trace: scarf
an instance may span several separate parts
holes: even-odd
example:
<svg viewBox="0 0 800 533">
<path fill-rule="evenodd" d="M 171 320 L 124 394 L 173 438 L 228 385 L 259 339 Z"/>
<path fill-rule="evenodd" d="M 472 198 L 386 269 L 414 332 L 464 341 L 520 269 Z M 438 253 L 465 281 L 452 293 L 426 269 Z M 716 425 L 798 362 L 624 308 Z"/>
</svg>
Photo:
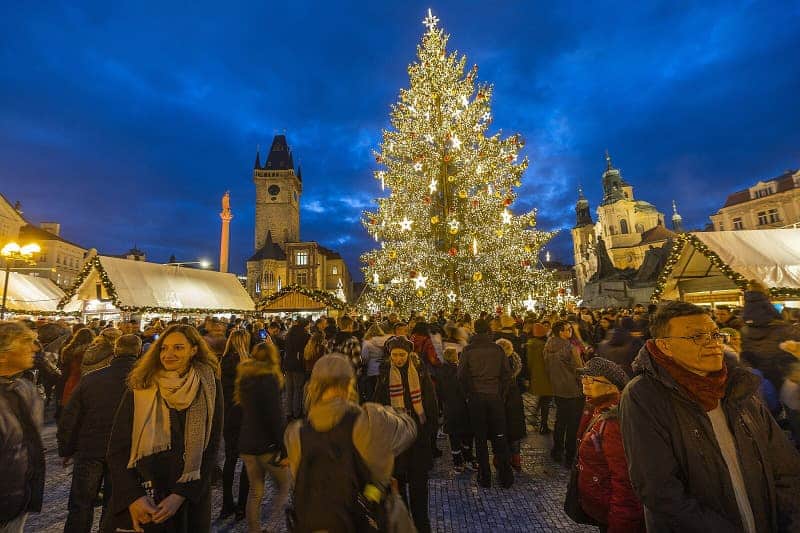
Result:
<svg viewBox="0 0 800 533">
<path fill-rule="evenodd" d="M 724 397 L 727 383 L 727 368 L 724 362 L 721 370 L 701 376 L 690 371 L 677 364 L 673 359 L 662 353 L 653 340 L 647 340 L 646 347 L 656 363 L 667 372 L 688 395 L 694 401 L 703 407 L 706 412 L 710 411 L 716 408 L 720 400 Z"/>
<path fill-rule="evenodd" d="M 171 443 L 170 408 L 180 411 L 187 410 L 184 433 L 184 466 L 182 474 L 176 482 L 181 483 L 200 479 L 200 471 L 203 454 L 209 442 L 216 398 L 216 389 L 213 371 L 208 365 L 191 365 L 188 372 L 182 376 L 173 371 L 162 371 L 155 375 L 155 382 L 150 388 L 133 390 L 134 402 L 134 412 L 132 430 L 131 451 L 128 468 L 133 468 L 141 458 L 170 449 Z"/>
<path fill-rule="evenodd" d="M 404 387 L 401 373 L 399 368 L 392 364 L 389 373 L 389 393 L 391 406 L 397 409 L 409 410 L 405 403 Z M 413 408 L 419 418 L 424 416 L 424 409 L 422 403 L 421 391 L 419 375 L 415 365 L 409 360 L 406 366 L 407 370 L 408 387 Z"/>
</svg>

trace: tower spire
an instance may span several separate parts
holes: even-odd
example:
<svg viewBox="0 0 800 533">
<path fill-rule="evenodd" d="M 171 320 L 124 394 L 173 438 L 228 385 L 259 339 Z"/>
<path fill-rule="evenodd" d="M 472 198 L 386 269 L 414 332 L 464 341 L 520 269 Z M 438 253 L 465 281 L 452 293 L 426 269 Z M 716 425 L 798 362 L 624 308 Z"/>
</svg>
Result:
<svg viewBox="0 0 800 533">
<path fill-rule="evenodd" d="M 579 185 L 578 190 L 578 199 L 575 206 L 576 218 L 576 227 L 580 227 L 588 225 L 593 225 L 588 201 L 585 197 L 583 191 L 582 186 Z"/>
<path fill-rule="evenodd" d="M 683 232 L 682 219 L 681 215 L 678 212 L 676 202 L 674 199 L 672 202 L 673 213 L 672 218 L 672 226 L 674 231 L 678 233 Z"/>
<path fill-rule="evenodd" d="M 611 170 L 614 168 L 612 162 L 608 149 L 606 149 L 605 152 L 605 157 L 607 164 L 607 169 L 605 170 Z"/>
<path fill-rule="evenodd" d="M 255 161 L 254 165 L 254 169 L 259 169 L 261 168 L 260 157 L 260 145 L 257 145 L 257 152 Z"/>
</svg>

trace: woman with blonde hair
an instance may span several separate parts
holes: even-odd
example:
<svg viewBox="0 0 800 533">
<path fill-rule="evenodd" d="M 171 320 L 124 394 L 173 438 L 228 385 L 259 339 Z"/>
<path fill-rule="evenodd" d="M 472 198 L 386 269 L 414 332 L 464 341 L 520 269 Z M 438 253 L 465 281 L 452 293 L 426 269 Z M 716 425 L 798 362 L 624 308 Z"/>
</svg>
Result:
<svg viewBox="0 0 800 533">
<path fill-rule="evenodd" d="M 325 335 L 323 332 L 317 331 L 312 334 L 305 346 L 303 353 L 304 361 L 303 360 L 306 376 L 306 380 L 309 378 L 314 366 L 318 360 L 326 354 L 327 350 L 327 345 Z"/>
<path fill-rule="evenodd" d="M 248 533 L 258 533 L 262 531 L 260 514 L 267 473 L 276 487 L 276 494 L 273 498 L 269 524 L 277 524 L 282 517 L 290 486 L 283 442 L 285 418 L 281 397 L 284 378 L 280 366 L 280 357 L 277 347 L 272 342 L 261 342 L 253 348 L 252 357 L 238 365 L 233 399 L 241 410 L 241 425 L 238 437 L 239 450 L 250 482 L 246 508 Z"/>
<path fill-rule="evenodd" d="M 330 354 L 321 358 L 314 367 L 307 387 L 306 398 L 307 419 L 294 422 L 287 428 L 284 439 L 294 483 L 293 509 L 289 513 L 296 531 L 355 531 L 352 517 L 356 515 L 361 493 L 370 492 L 370 501 L 381 501 L 385 496 L 391 479 L 395 456 L 404 451 L 416 438 L 415 420 L 408 414 L 400 414 L 391 408 L 371 403 L 358 406 L 354 371 L 350 360 L 340 355 Z M 356 468 L 365 469 L 371 488 L 353 486 L 351 482 Z"/>
<path fill-rule="evenodd" d="M 128 377 L 129 388 L 118 407 L 110 437 L 107 457 L 113 488 L 110 505 L 113 526 L 119 529 L 142 531 L 143 526 L 153 523 L 160 525 L 159 530 L 174 531 L 211 531 L 211 479 L 216 459 L 222 427 L 223 406 L 219 362 L 195 328 L 188 325 L 176 324 L 168 327 L 139 360 Z"/>
<path fill-rule="evenodd" d="M 221 380 L 224 402 L 224 416 L 223 433 L 225 458 L 222 477 L 223 497 L 222 508 L 219 515 L 219 519 L 223 519 L 235 513 L 236 521 L 244 518 L 247 499 L 249 490 L 246 470 L 243 465 L 241 472 L 238 495 L 238 502 L 234 502 L 233 493 L 233 485 L 235 472 L 239 454 L 238 444 L 242 417 L 241 409 L 234 401 L 234 389 L 237 376 L 237 368 L 241 363 L 250 359 L 250 335 L 248 331 L 243 329 L 237 329 L 232 331 L 227 340 L 220 364 L 221 368 Z"/>
</svg>

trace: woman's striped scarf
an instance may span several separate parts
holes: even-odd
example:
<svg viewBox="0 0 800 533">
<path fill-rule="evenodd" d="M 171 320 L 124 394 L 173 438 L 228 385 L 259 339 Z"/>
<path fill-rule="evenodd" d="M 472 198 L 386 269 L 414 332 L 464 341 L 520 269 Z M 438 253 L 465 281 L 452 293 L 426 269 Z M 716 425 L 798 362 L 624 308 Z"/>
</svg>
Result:
<svg viewBox="0 0 800 533">
<path fill-rule="evenodd" d="M 391 365 L 389 373 L 389 393 L 391 406 L 397 409 L 402 409 L 409 410 L 405 403 L 404 387 L 400 369 L 393 365 Z M 424 416 L 424 409 L 422 403 L 422 398 L 419 375 L 415 366 L 410 359 L 407 364 L 408 386 L 412 405 L 419 418 Z"/>
</svg>

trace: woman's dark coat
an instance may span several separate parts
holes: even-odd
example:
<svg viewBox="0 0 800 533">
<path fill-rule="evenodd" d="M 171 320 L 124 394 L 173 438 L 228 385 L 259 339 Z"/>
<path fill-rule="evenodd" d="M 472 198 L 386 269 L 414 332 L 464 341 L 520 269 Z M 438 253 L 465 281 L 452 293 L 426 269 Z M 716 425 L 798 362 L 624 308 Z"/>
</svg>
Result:
<svg viewBox="0 0 800 533">
<path fill-rule="evenodd" d="M 257 455 L 274 452 L 283 449 L 283 438 L 285 427 L 285 417 L 282 405 L 280 387 L 276 377 L 270 373 L 266 364 L 258 361 L 251 360 L 243 363 L 239 367 L 239 396 L 242 420 L 239 437 L 239 450 L 240 454 Z"/>
<path fill-rule="evenodd" d="M 240 355 L 233 353 L 222 356 L 220 363 L 221 371 L 221 384 L 223 396 L 224 414 L 224 422 L 223 435 L 226 442 L 238 440 L 242 419 L 242 415 L 240 407 L 233 402 L 234 390 L 237 372 L 237 368 L 241 360 Z"/>
<path fill-rule="evenodd" d="M 730 533 L 742 531 L 742 524 L 727 466 L 719 449 L 709 417 L 700 405 L 694 402 L 669 374 L 654 362 L 645 346 L 634 363 L 634 370 L 640 374 L 625 387 L 620 406 L 620 418 L 625 452 L 632 486 L 644 507 L 648 532 L 675 532 Z M 758 532 L 800 531 L 800 455 L 791 445 L 759 397 L 759 378 L 741 367 L 729 369 L 725 397 L 721 400 L 740 459 L 742 475 L 749 498 Z"/>
<path fill-rule="evenodd" d="M 409 413 L 415 420 L 417 427 L 417 437 L 412 445 L 404 452 L 395 459 L 395 476 L 411 472 L 428 472 L 433 466 L 433 455 L 431 443 L 431 439 L 436 430 L 438 422 L 438 415 L 437 400 L 433 383 L 425 367 L 416 355 L 411 355 L 407 364 L 414 364 L 419 374 L 423 408 L 425 412 L 425 423 L 420 425 L 419 418 L 414 410 L 410 408 Z M 383 367 L 376 386 L 373 401 L 386 405 L 391 405 L 389 394 L 389 364 Z M 401 374 L 403 378 L 406 405 L 411 405 L 407 382 L 407 373 L 401 369 Z"/>
<path fill-rule="evenodd" d="M 170 409 L 171 433 L 171 449 L 141 459 L 133 469 L 127 467 L 130 456 L 134 405 L 133 394 L 130 388 L 124 395 L 117 412 L 111 434 L 107 457 L 113 489 L 109 509 L 114 527 L 132 529 L 128 506 L 146 493 L 141 483 L 141 479 L 151 479 L 162 498 L 172 493 L 184 496 L 186 500 L 179 510 L 167 523 L 158 526 L 150 524 L 144 526 L 145 531 L 167 531 L 171 533 L 207 532 L 211 530 L 211 483 L 219 446 L 223 423 L 223 412 L 224 406 L 221 382 L 217 380 L 215 384 L 217 391 L 212 422 L 210 440 L 203 456 L 200 472 L 200 479 L 178 484 L 177 480 L 183 472 L 184 429 L 187 410 L 181 411 Z"/>
<path fill-rule="evenodd" d="M 466 400 L 466 396 L 459 381 L 457 376 L 458 366 L 452 363 L 445 363 L 439 368 L 438 375 L 438 382 L 442 396 L 440 398 L 445 419 L 444 429 L 447 434 L 452 435 L 467 435 L 472 434 Z"/>
</svg>

